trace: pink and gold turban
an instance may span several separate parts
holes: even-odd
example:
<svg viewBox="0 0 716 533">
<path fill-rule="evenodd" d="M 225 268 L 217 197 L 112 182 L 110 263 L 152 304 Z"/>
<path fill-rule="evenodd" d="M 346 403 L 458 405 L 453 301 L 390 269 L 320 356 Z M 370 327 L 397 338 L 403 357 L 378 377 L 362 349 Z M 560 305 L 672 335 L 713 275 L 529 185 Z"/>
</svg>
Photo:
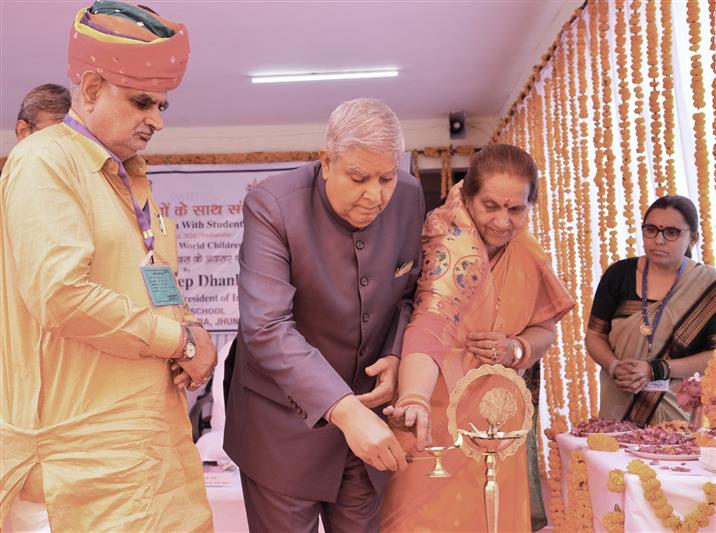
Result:
<svg viewBox="0 0 716 533">
<path fill-rule="evenodd" d="M 149 91 L 166 91 L 174 89 L 181 83 L 187 66 L 190 51 L 187 28 L 183 25 L 160 17 L 150 9 L 110 0 L 98 0 L 91 7 L 81 9 L 78 13 L 70 32 L 68 51 L 68 75 L 73 83 L 79 83 L 83 73 L 89 70 L 97 72 L 104 79 L 117 86 Z"/>
</svg>

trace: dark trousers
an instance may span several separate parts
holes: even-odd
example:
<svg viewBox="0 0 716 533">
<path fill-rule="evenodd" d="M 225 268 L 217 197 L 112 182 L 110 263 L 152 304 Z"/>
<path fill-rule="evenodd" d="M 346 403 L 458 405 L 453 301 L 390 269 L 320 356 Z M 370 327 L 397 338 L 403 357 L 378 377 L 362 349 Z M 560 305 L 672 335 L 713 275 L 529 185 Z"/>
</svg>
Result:
<svg viewBox="0 0 716 533">
<path fill-rule="evenodd" d="M 380 508 L 383 498 L 374 489 L 369 478 L 364 464 L 353 453 L 349 453 L 340 488 L 335 502 L 326 502 L 303 499 L 279 493 L 261 485 L 242 473 L 241 480 L 249 527 L 252 533 L 314 533 L 318 531 L 318 519 L 320 514 L 326 533 L 378 533 L 380 526 Z"/>
</svg>

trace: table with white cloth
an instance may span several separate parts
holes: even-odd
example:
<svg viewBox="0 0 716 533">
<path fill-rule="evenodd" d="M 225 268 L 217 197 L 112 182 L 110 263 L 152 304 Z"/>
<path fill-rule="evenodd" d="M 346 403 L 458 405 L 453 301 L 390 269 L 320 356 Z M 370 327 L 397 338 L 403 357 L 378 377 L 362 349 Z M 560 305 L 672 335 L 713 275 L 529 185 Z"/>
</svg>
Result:
<svg viewBox="0 0 716 533">
<path fill-rule="evenodd" d="M 207 496 L 213 513 L 214 527 L 215 533 L 248 533 L 249 529 L 241 486 L 240 475 L 237 473 L 230 485 L 224 486 L 207 486 Z M 319 526 L 318 533 L 324 533 L 323 521 L 319 519 Z"/>
<path fill-rule="evenodd" d="M 594 530 L 598 533 L 607 531 L 600 521 L 604 514 L 613 510 L 617 504 L 624 511 L 625 519 L 624 529 L 626 533 L 633 532 L 667 533 L 672 530 L 663 527 L 643 493 L 641 482 L 638 476 L 626 473 L 629 462 L 639 457 L 626 453 L 623 449 L 613 452 L 594 451 L 587 448 L 586 438 L 573 436 L 566 433 L 556 436 L 562 467 L 562 493 L 566 503 L 568 497 L 567 480 L 571 455 L 575 450 L 582 450 L 587 470 L 588 482 L 594 520 Z M 716 482 L 716 474 L 708 471 L 697 461 L 675 461 L 659 460 L 658 464 L 650 465 L 652 461 L 648 459 L 641 459 L 654 469 L 660 482 L 663 493 L 676 514 L 683 517 L 695 509 L 698 504 L 707 501 L 702 486 L 707 481 Z M 608 490 L 607 485 L 609 471 L 619 469 L 625 471 L 625 493 L 615 493 Z M 714 515 L 703 531 L 716 531 L 716 515 Z M 677 472 L 662 469 L 662 467 L 682 466 L 688 468 L 689 472 Z"/>
<path fill-rule="evenodd" d="M 214 531 L 217 533 L 243 533 L 249 531 L 241 486 L 240 478 L 238 472 L 231 484 L 227 486 L 207 486 L 207 496 L 212 510 L 214 522 Z"/>
</svg>

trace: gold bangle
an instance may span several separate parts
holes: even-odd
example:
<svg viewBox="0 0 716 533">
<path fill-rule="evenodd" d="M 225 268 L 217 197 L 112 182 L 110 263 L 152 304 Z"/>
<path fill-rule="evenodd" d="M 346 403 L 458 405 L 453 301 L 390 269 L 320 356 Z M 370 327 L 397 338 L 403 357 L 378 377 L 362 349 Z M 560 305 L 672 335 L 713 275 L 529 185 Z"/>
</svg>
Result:
<svg viewBox="0 0 716 533">
<path fill-rule="evenodd" d="M 407 394 L 398 399 L 398 400 L 395 404 L 395 408 L 400 408 L 406 405 L 413 404 L 422 406 L 429 412 L 431 411 L 430 400 L 423 395 L 415 393 Z"/>
</svg>

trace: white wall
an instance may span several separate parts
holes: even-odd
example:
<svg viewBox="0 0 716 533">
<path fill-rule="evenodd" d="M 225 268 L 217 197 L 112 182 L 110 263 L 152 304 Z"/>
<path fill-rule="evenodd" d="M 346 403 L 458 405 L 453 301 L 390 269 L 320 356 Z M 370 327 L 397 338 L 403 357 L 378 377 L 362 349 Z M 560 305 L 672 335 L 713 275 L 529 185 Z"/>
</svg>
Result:
<svg viewBox="0 0 716 533">
<path fill-rule="evenodd" d="M 167 128 L 155 135 L 148 148 L 146 154 L 218 153 L 269 151 L 311 151 L 321 149 L 325 133 L 325 124 L 247 126 Z M 451 144 L 448 128 L 448 116 L 438 119 L 407 120 L 402 122 L 406 138 L 407 150 L 418 149 L 428 146 L 445 146 Z M 487 143 L 498 122 L 498 117 L 468 117 L 466 135 L 465 139 L 453 140 L 452 145 L 467 144 L 479 146 Z M 4 129 L 0 134 L 0 154 L 6 156 L 15 144 L 14 131 Z M 421 159 L 420 164 L 421 168 L 440 168 L 440 159 Z M 467 166 L 464 158 L 454 157 L 453 166 Z"/>
</svg>

